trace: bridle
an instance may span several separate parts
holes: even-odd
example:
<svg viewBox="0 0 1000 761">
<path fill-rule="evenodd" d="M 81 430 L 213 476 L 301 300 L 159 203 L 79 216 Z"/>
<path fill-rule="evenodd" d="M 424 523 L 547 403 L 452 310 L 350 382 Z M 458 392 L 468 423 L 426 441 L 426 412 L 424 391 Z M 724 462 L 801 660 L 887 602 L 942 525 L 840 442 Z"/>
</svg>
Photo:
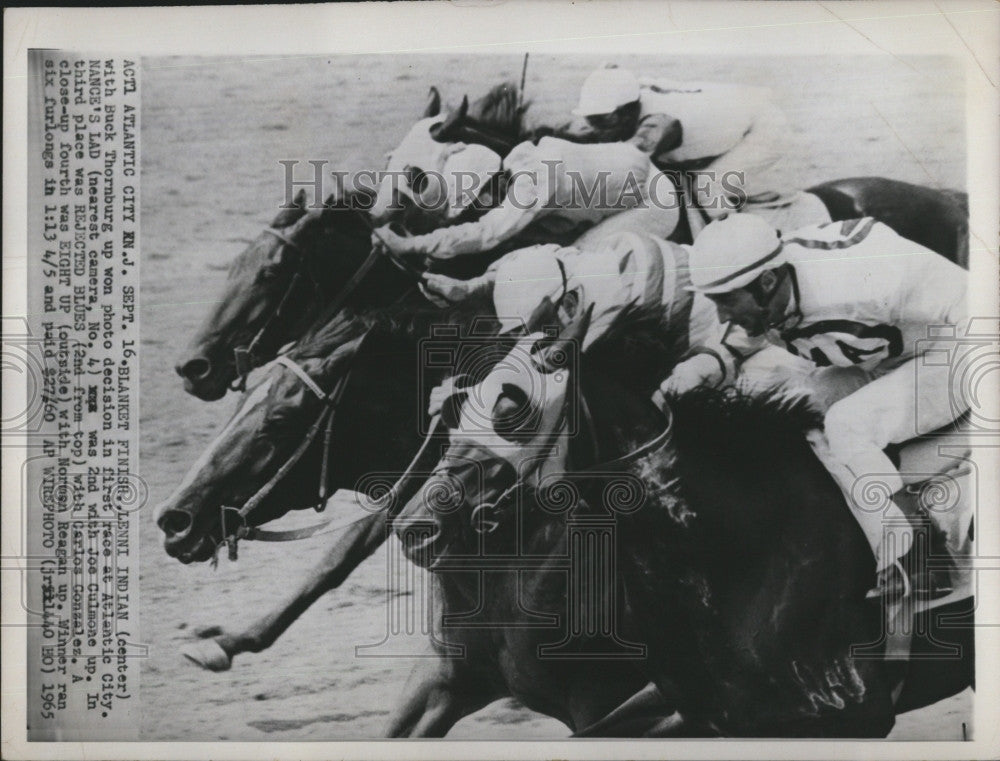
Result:
<svg viewBox="0 0 1000 761">
<path fill-rule="evenodd" d="M 336 412 L 350 381 L 362 349 L 372 332 L 369 328 L 363 335 L 354 353 L 354 359 L 329 392 L 325 392 L 299 363 L 286 355 L 278 356 L 273 362 L 294 374 L 302 384 L 322 402 L 322 409 L 295 450 L 268 481 L 261 487 L 239 508 L 224 505 L 220 506 L 221 539 L 217 544 L 212 561 L 213 567 L 217 566 L 219 550 L 224 543 L 227 547 L 230 562 L 238 559 L 238 540 L 274 542 L 285 542 L 308 538 L 321 533 L 330 533 L 348 528 L 366 519 L 366 516 L 333 525 L 333 518 L 300 528 L 283 531 L 267 530 L 248 525 L 248 518 L 301 459 L 323 430 L 323 445 L 317 496 L 314 508 L 316 512 L 323 512 L 329 499 L 329 455 Z M 440 419 L 439 415 L 431 419 L 428 432 L 418 451 L 392 489 L 380 500 L 377 509 L 387 509 L 392 506 L 399 488 L 412 478 L 415 467 L 425 454 L 433 437 L 437 435 Z"/>
<path fill-rule="evenodd" d="M 275 364 L 292 372 L 322 403 L 322 409 L 295 450 L 266 483 L 239 508 L 224 505 L 220 506 L 221 540 L 216 549 L 224 543 L 228 548 L 229 559 L 234 562 L 237 558 L 237 544 L 239 539 L 270 541 L 289 541 L 285 539 L 269 538 L 258 529 L 248 525 L 247 518 L 267 497 L 301 459 L 319 435 L 320 431 L 324 429 L 322 460 L 316 502 L 313 509 L 321 513 L 325 508 L 328 497 L 328 460 L 336 409 L 343 396 L 354 367 L 353 363 L 339 379 L 329 393 L 324 392 L 319 386 L 297 362 L 284 354 L 275 359 Z M 295 531 L 296 536 L 289 538 L 304 538 L 315 534 L 328 525 L 328 520 Z M 215 556 L 212 563 L 218 562 Z M 363 343 L 367 334 L 361 339 Z"/>
<path fill-rule="evenodd" d="M 263 233 L 275 237 L 281 244 L 297 253 L 298 267 L 276 308 L 253 337 L 247 346 L 234 348 L 234 361 L 237 377 L 230 386 L 230 391 L 245 392 L 247 378 L 255 366 L 255 351 L 273 326 L 282 316 L 284 311 L 304 277 L 308 277 L 317 296 L 322 297 L 324 292 L 323 286 L 308 264 L 309 257 L 299 244 L 280 230 L 273 227 L 265 227 Z M 341 311 L 348 298 L 353 294 L 382 255 L 396 268 L 419 283 L 423 272 L 394 253 L 384 244 L 373 245 L 369 253 L 354 273 L 325 307 L 320 319 L 325 323 L 332 319 Z M 377 233 L 372 222 L 361 209 L 349 208 L 359 217 L 372 233 Z"/>
<path fill-rule="evenodd" d="M 664 429 L 653 438 L 622 455 L 607 461 L 599 462 L 566 475 L 580 479 L 616 472 L 638 459 L 662 448 L 670 440 L 673 424 L 673 417 L 669 408 L 664 408 L 666 420 Z M 537 492 L 539 487 L 532 487 L 518 479 L 491 502 L 480 504 L 473 509 L 470 519 L 473 530 L 480 534 L 488 534 L 494 532 L 504 521 L 504 516 L 509 511 L 513 496 L 526 489 L 532 489 Z M 597 452 L 596 430 L 590 415 L 586 399 L 580 395 L 580 406 L 585 422 L 584 430 L 590 439 L 588 446 L 592 451 Z M 560 421 L 546 439 L 539 459 L 548 458 L 565 418 L 565 407 Z"/>
<path fill-rule="evenodd" d="M 290 302 L 304 275 L 308 276 L 317 295 L 322 295 L 323 289 L 316 277 L 308 268 L 306 254 L 296 242 L 274 227 L 266 227 L 262 232 L 277 239 L 281 245 L 295 251 L 298 257 L 298 267 L 276 308 L 253 337 L 247 346 L 234 348 L 234 362 L 238 378 L 230 385 L 230 389 L 242 393 L 246 387 L 246 380 L 253 368 L 255 351 L 274 324 L 281 318 L 286 307 Z"/>
</svg>

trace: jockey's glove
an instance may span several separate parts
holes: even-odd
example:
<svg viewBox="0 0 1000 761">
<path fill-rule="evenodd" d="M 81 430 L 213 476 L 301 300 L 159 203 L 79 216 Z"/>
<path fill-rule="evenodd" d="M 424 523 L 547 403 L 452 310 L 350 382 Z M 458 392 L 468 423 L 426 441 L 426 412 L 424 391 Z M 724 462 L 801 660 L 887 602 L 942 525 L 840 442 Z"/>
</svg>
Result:
<svg viewBox="0 0 1000 761">
<path fill-rule="evenodd" d="M 696 354 L 675 367 L 672 373 L 661 385 L 659 391 L 662 396 L 679 395 L 703 385 L 714 386 L 718 385 L 723 379 L 719 361 L 711 354 Z"/>
</svg>

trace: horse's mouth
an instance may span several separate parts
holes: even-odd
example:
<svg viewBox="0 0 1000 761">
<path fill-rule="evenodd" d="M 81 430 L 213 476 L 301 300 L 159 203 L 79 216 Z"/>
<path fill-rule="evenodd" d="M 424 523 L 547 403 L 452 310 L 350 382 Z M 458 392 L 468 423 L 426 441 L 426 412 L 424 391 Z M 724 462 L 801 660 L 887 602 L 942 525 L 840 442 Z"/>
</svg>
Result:
<svg viewBox="0 0 1000 761">
<path fill-rule="evenodd" d="M 447 545 L 445 541 L 441 527 L 434 520 L 421 520 L 419 521 L 409 521 L 404 525 L 396 525 L 395 530 L 402 546 L 404 555 L 412 562 L 422 568 L 432 568 L 444 553 Z"/>
<path fill-rule="evenodd" d="M 197 562 L 204 562 L 214 557 L 217 543 L 208 536 L 203 534 L 191 548 L 180 552 L 179 554 L 174 554 L 168 547 L 167 552 L 185 565 Z"/>
<path fill-rule="evenodd" d="M 185 564 L 208 561 L 215 556 L 217 546 L 222 540 L 221 523 L 217 517 L 193 524 L 187 531 L 177 534 L 167 534 L 164 539 L 164 548 L 167 554 Z"/>
</svg>

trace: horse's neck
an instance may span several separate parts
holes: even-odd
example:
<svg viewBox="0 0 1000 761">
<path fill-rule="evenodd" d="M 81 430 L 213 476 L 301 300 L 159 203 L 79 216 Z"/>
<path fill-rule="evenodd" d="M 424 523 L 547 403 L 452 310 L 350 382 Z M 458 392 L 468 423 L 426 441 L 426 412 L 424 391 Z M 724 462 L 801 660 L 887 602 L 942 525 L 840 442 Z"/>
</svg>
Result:
<svg viewBox="0 0 1000 761">
<path fill-rule="evenodd" d="M 696 709 L 741 731 L 767 732 L 769 727 L 817 715 L 813 683 L 798 674 L 819 674 L 820 694 L 830 674 L 846 668 L 852 675 L 852 700 L 871 692 L 874 707 L 885 686 L 868 678 L 875 661 L 854 661 L 849 654 L 854 644 L 877 641 L 878 610 L 864 604 L 863 595 L 871 580 L 872 559 L 864 537 L 854 523 L 836 485 L 803 442 L 796 443 L 783 436 L 791 429 L 777 425 L 770 431 L 766 418 L 702 414 L 682 407 L 675 416 L 675 435 L 667 451 L 637 464 L 635 471 L 647 480 L 647 503 L 618 522 L 627 551 L 620 555 L 631 607 L 642 619 L 639 625 L 651 637 L 658 637 L 659 675 L 676 682 L 689 699 L 703 703 Z"/>
<path fill-rule="evenodd" d="M 712 398 L 707 405 L 685 403 L 682 397 L 675 406 L 669 450 L 638 463 L 635 469 L 653 480 L 669 486 L 648 510 L 638 510 L 635 519 L 669 544 L 688 549 L 702 547 L 686 556 L 706 567 L 718 566 L 720 557 L 739 558 L 738 563 L 754 562 L 783 557 L 790 567 L 827 562 L 836 566 L 853 558 L 861 562 L 869 556 L 866 545 L 845 504 L 842 493 L 804 440 L 805 430 L 792 421 L 804 413 L 775 404 L 771 410 L 765 402 L 741 412 L 738 401 L 728 410 L 725 394 L 708 393 Z M 813 547 L 814 555 L 803 554 L 803 547 Z"/>
</svg>

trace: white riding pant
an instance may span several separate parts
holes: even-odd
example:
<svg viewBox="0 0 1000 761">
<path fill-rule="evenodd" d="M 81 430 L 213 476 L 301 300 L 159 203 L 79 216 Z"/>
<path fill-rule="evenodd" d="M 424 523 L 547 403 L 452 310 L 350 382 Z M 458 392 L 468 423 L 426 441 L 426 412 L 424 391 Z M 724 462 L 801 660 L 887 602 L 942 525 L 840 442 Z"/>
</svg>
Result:
<svg viewBox="0 0 1000 761">
<path fill-rule="evenodd" d="M 815 452 L 841 488 L 849 506 L 869 542 L 880 570 L 909 551 L 914 537 L 907 519 L 891 497 L 903 487 L 903 478 L 883 450 L 890 444 L 899 444 L 949 425 L 966 410 L 960 399 L 956 401 L 951 387 L 950 366 L 925 362 L 922 355 L 891 367 L 879 367 L 869 372 L 859 367 L 842 368 L 838 367 L 819 368 L 774 346 L 748 359 L 741 371 L 741 386 L 753 392 L 781 385 L 793 394 L 808 393 L 819 410 L 825 411 L 824 430 L 810 432 L 808 439 Z M 968 516 L 931 516 L 966 525 Z"/>
</svg>

